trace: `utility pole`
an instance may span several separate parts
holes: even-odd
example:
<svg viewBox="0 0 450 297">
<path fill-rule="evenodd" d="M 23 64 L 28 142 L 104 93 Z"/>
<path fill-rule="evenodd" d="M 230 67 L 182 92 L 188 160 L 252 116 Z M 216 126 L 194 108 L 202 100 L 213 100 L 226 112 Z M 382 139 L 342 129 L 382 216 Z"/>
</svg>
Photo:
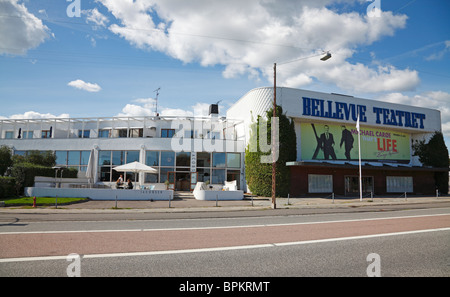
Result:
<svg viewBox="0 0 450 297">
<path fill-rule="evenodd" d="M 276 162 L 275 158 L 276 154 L 276 143 L 275 145 L 276 134 L 275 136 L 276 130 L 273 124 L 271 127 L 272 137 L 272 190 L 272 208 L 276 210 Z M 272 125 L 275 121 L 276 113 L 276 63 L 274 63 L 274 89 L 273 110 L 273 116 Z"/>
<path fill-rule="evenodd" d="M 275 142 L 277 130 L 273 126 L 272 124 L 271 128 L 272 132 L 272 204 L 272 208 L 276 210 L 276 150 L 277 148 Z M 274 63 L 274 84 L 273 107 L 273 119 L 272 123 L 274 123 L 276 116 L 276 81 L 277 63 Z M 326 61 L 332 57 L 331 53 L 329 51 L 319 60 Z M 307 57 L 281 63 L 279 64 L 281 65 L 297 61 L 307 59 L 318 55 L 313 56 Z"/>
</svg>

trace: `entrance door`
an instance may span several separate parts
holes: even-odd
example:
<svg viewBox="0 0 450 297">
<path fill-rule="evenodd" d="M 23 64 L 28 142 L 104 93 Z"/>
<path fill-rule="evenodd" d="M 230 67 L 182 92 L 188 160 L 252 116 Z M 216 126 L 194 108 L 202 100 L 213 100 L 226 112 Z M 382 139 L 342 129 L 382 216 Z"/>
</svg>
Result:
<svg viewBox="0 0 450 297">
<path fill-rule="evenodd" d="M 359 176 L 346 176 L 345 179 L 345 194 L 348 195 L 352 195 L 359 194 Z M 362 192 L 364 193 L 368 193 L 373 192 L 373 177 L 364 177 L 363 175 L 362 180 Z"/>
<path fill-rule="evenodd" d="M 191 179 L 190 172 L 168 172 L 167 174 L 167 178 L 169 182 L 169 189 L 172 189 L 176 191 L 190 191 L 191 189 Z"/>
<path fill-rule="evenodd" d="M 168 189 L 171 190 L 175 190 L 175 172 L 168 172 L 167 175 L 167 179 L 169 182 Z"/>
</svg>

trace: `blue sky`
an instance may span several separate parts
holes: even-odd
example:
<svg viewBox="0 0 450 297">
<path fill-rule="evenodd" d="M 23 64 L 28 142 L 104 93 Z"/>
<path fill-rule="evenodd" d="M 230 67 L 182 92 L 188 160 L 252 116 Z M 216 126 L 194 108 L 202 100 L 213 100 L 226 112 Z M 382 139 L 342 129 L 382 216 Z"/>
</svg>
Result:
<svg viewBox="0 0 450 297">
<path fill-rule="evenodd" d="M 327 92 L 343 93 L 364 98 L 441 109 L 443 129 L 449 147 L 450 130 L 450 1 L 444 0 L 315 0 L 279 1 L 265 0 L 231 1 L 199 0 L 134 0 L 38 0 L 34 1 L 0 0 L 0 117 L 7 118 L 54 116 L 89 117 L 127 115 L 151 115 L 155 110 L 154 101 L 156 88 L 160 88 L 158 110 L 162 114 L 196 114 L 204 112 L 210 103 L 220 101 L 221 113 L 252 88 L 273 85 L 273 64 L 300 59 L 296 62 L 280 65 L 277 74 L 277 85 Z M 319 54 L 329 50 L 334 57 L 326 62 L 319 61 Z M 368 12 L 368 5 L 381 9 Z M 70 14 L 80 8 L 80 16 Z"/>
</svg>

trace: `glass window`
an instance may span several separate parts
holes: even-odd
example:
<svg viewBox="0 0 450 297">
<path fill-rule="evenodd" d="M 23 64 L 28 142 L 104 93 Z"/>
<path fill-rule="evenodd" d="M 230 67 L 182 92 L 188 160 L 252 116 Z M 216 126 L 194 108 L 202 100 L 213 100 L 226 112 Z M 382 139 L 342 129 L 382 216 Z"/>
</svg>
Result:
<svg viewBox="0 0 450 297">
<path fill-rule="evenodd" d="M 176 166 L 190 166 L 190 153 L 188 152 L 177 152 L 176 155 Z"/>
<path fill-rule="evenodd" d="M 15 152 L 14 150 L 14 155 L 25 156 L 27 155 L 27 151 L 22 151 L 16 150 Z"/>
<path fill-rule="evenodd" d="M 119 172 L 115 170 L 111 169 L 110 169 L 111 175 L 111 179 L 106 181 L 116 182 L 119 178 L 121 174 L 125 183 L 127 180 L 127 176 L 125 172 Z M 108 167 L 110 168 L 112 167 Z"/>
<path fill-rule="evenodd" d="M 211 178 L 210 173 L 210 169 L 208 168 L 199 168 L 198 170 L 197 168 L 198 176 L 198 180 L 199 182 L 203 182 L 210 181 Z"/>
<path fill-rule="evenodd" d="M 213 169 L 212 178 L 211 184 L 224 184 L 225 180 L 225 169 Z"/>
<path fill-rule="evenodd" d="M 29 139 L 33 138 L 33 131 L 24 131 L 23 134 L 23 138 L 25 139 Z"/>
<path fill-rule="evenodd" d="M 78 130 L 78 137 L 81 138 L 89 138 L 90 136 L 90 130 Z"/>
<path fill-rule="evenodd" d="M 8 139 L 12 139 L 13 137 L 14 132 L 12 131 L 6 131 L 5 134 L 5 138 Z"/>
<path fill-rule="evenodd" d="M 413 192 L 413 177 L 411 176 L 387 176 L 386 178 L 386 182 L 387 192 L 390 193 L 400 193 L 409 192 L 407 193 Z"/>
<path fill-rule="evenodd" d="M 175 157 L 175 153 L 174 152 L 166 151 L 162 151 L 161 154 L 161 166 L 174 166 Z"/>
<path fill-rule="evenodd" d="M 213 139 L 220 139 L 220 132 L 218 132 L 212 131 L 210 134 L 210 138 Z"/>
<path fill-rule="evenodd" d="M 100 171 L 99 176 L 100 181 L 105 181 L 109 182 L 111 179 L 111 167 L 109 166 L 102 166 L 104 167 L 100 167 Z"/>
<path fill-rule="evenodd" d="M 213 153 L 213 167 L 225 167 L 225 153 Z"/>
<path fill-rule="evenodd" d="M 80 165 L 88 165 L 89 160 L 90 156 L 90 151 L 81 151 L 81 158 Z"/>
<path fill-rule="evenodd" d="M 308 192 L 311 193 L 329 193 L 333 192 L 333 180 L 332 175 L 321 175 L 309 174 L 308 177 Z"/>
<path fill-rule="evenodd" d="M 124 180 L 130 178 L 133 182 L 135 179 L 135 175 L 129 172 L 124 174 L 123 172 L 118 172 L 111 169 L 115 166 L 121 165 L 139 160 L 140 151 L 99 151 L 99 166 L 103 166 L 100 169 L 100 181 L 116 181 L 120 175 L 120 174 L 124 175 Z M 87 165 L 88 161 L 89 161 L 90 151 L 78 151 L 78 159 L 81 153 L 81 165 Z M 139 181 L 138 175 L 136 175 L 136 180 Z"/>
<path fill-rule="evenodd" d="M 136 182 L 134 181 L 139 182 L 139 173 L 129 172 L 125 172 L 124 179 L 126 181 L 128 181 L 129 178 L 133 184 L 134 185 L 138 185 L 134 183 Z M 117 175 L 121 175 L 119 174 L 121 173 L 114 170 L 111 171 L 115 172 L 113 174 L 113 181 L 115 182 L 120 177 L 115 177 L 115 173 Z M 122 173 L 123 175 L 123 172 Z"/>
<path fill-rule="evenodd" d="M 124 151 L 112 151 L 112 165 L 121 165 L 125 164 L 125 156 Z"/>
<path fill-rule="evenodd" d="M 238 189 L 240 189 L 240 170 L 227 170 L 227 181 L 236 181 L 237 190 Z"/>
<path fill-rule="evenodd" d="M 56 159 L 56 164 L 59 165 L 67 165 L 67 151 L 55 151 Z"/>
<path fill-rule="evenodd" d="M 117 137 L 122 138 L 126 138 L 127 136 L 127 131 L 129 130 L 125 129 L 119 129 L 115 130 L 114 136 Z"/>
<path fill-rule="evenodd" d="M 146 160 L 145 164 L 149 166 L 158 166 L 159 164 L 159 151 L 146 151 Z"/>
<path fill-rule="evenodd" d="M 184 138 L 192 138 L 190 139 L 194 138 L 194 131 L 192 130 L 185 130 L 184 133 Z"/>
<path fill-rule="evenodd" d="M 139 163 L 139 151 L 127 151 L 126 154 L 127 154 L 126 159 L 126 163 L 132 163 L 130 162 L 138 161 Z"/>
<path fill-rule="evenodd" d="M 240 168 L 240 154 L 238 153 L 227 153 L 227 167 Z"/>
<path fill-rule="evenodd" d="M 205 152 L 198 152 L 197 155 L 197 167 L 210 167 L 211 165 L 211 153 Z"/>
<path fill-rule="evenodd" d="M 160 168 L 160 183 L 164 183 L 167 179 L 167 173 L 170 172 L 174 171 L 174 168 L 172 167 L 170 168 Z"/>
<path fill-rule="evenodd" d="M 158 183 L 158 173 L 146 173 L 145 176 L 145 183 Z"/>
<path fill-rule="evenodd" d="M 49 130 L 42 130 L 41 133 L 41 138 L 51 138 L 51 131 Z"/>
<path fill-rule="evenodd" d="M 108 138 L 109 136 L 109 134 L 110 130 L 99 130 L 99 138 Z"/>
<path fill-rule="evenodd" d="M 174 136 L 175 132 L 175 130 L 173 129 L 161 129 L 161 137 L 164 138 L 172 138 Z"/>
<path fill-rule="evenodd" d="M 105 165 L 111 165 L 111 151 L 99 151 L 99 164 L 100 166 Z"/>
<path fill-rule="evenodd" d="M 128 137 L 134 138 L 143 137 L 143 129 L 141 128 L 134 128 L 129 130 L 130 136 Z"/>
<path fill-rule="evenodd" d="M 68 165 L 80 165 L 80 151 L 69 151 L 68 154 Z"/>
<path fill-rule="evenodd" d="M 360 189 L 359 182 L 360 180 L 358 176 L 346 176 L 345 179 L 345 193 L 359 193 Z M 368 193 L 373 192 L 373 177 L 371 177 L 363 176 L 361 180 L 362 184 L 362 189 L 363 193 Z"/>
</svg>

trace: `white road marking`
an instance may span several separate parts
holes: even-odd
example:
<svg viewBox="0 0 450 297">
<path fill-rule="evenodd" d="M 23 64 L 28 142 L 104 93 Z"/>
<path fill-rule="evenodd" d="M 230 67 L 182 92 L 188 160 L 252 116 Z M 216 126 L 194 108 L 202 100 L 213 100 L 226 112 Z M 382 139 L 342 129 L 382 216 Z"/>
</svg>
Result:
<svg viewBox="0 0 450 297">
<path fill-rule="evenodd" d="M 286 226 L 307 225 L 316 224 L 339 223 L 353 222 L 372 221 L 384 220 L 418 218 L 425 217 L 446 216 L 450 216 L 447 212 L 446 214 L 436 214 L 424 215 L 404 216 L 390 217 L 376 218 L 356 219 L 342 220 L 322 221 L 310 222 L 288 223 L 258 224 L 248 225 L 230 225 L 222 226 L 200 227 L 189 227 L 167 228 L 154 228 L 148 229 L 144 228 L 134 229 L 118 229 L 86 230 L 55 231 L 39 231 L 9 232 L 0 232 L 0 235 L 15 234 L 52 234 L 75 233 L 97 233 L 120 232 L 140 232 L 163 231 L 172 231 L 195 230 L 221 229 L 234 228 L 246 228 L 267 227 Z"/>
<path fill-rule="evenodd" d="M 345 237 L 314 240 L 310 240 L 291 242 L 248 245 L 227 247 L 207 248 L 192 249 L 172 250 L 159 251 L 141 252 L 115 253 L 81 255 L 81 259 L 105 258 L 116 257 L 125 257 L 148 256 L 160 255 L 177 254 L 190 253 L 209 252 L 228 251 L 232 250 L 251 249 L 262 248 L 279 247 L 291 245 L 299 245 L 321 243 L 339 241 L 364 239 L 389 236 L 394 236 L 441 231 L 450 231 L 450 227 L 448 228 L 440 228 L 420 230 L 379 234 Z M 67 256 L 44 256 L 42 257 L 34 257 L 8 258 L 0 259 L 0 263 L 22 262 L 31 261 L 67 260 Z"/>
</svg>

